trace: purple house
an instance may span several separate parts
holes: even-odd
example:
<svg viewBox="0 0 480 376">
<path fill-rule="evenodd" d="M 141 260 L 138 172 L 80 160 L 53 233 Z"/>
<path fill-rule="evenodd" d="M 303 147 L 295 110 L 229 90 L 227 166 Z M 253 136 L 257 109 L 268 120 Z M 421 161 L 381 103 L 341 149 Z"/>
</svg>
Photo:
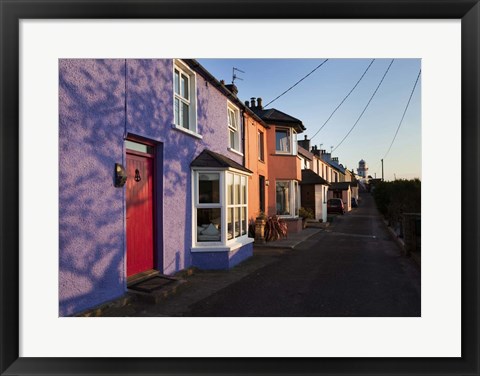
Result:
<svg viewBox="0 0 480 376">
<path fill-rule="evenodd" d="M 194 60 L 160 59 L 115 59 L 109 60 L 61 59 L 59 63 L 59 235 L 59 307 L 61 316 L 71 315 L 121 296 L 125 293 L 129 278 L 145 271 L 155 270 L 167 275 L 192 266 L 208 269 L 227 269 L 252 255 L 254 239 L 248 238 L 247 187 L 250 171 L 243 167 L 243 104 L 228 89 L 228 85 L 219 82 Z"/>
</svg>

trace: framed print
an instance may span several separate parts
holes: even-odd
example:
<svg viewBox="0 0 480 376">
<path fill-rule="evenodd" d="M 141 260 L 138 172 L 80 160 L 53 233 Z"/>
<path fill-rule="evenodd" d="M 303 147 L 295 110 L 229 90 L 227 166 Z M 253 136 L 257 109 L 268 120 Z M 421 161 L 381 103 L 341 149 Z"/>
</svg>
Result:
<svg viewBox="0 0 480 376">
<path fill-rule="evenodd" d="M 473 0 L 451 1 L 322 1 L 162 1 L 0 1 L 2 36 L 0 131 L 1 153 L 1 260 L 1 338 L 0 371 L 2 375 L 47 374 L 283 374 L 479 374 L 478 317 L 478 250 L 479 3 Z M 251 196 L 262 214 L 270 209 L 291 228 L 303 226 L 308 178 L 321 187 L 325 209 L 313 207 L 312 216 L 322 224 L 329 218 L 314 211 L 327 210 L 327 198 L 345 205 L 339 216 L 359 206 L 351 180 L 340 180 L 339 173 L 365 178 L 370 174 L 363 158 L 357 173 L 333 160 L 320 169 L 321 155 L 330 153 L 299 139 L 305 127 L 299 119 L 286 113 L 262 110 L 283 95 L 294 104 L 302 81 L 334 59 L 366 69 L 340 107 L 371 67 L 383 66 L 369 100 L 354 125 L 359 122 L 392 67 L 409 67 L 409 82 L 393 144 L 410 104 L 417 112 L 419 134 L 407 136 L 401 148 L 406 161 L 409 153 L 419 153 L 422 187 L 421 291 L 411 305 L 379 294 L 378 298 L 403 307 L 405 314 L 327 315 L 267 315 L 231 314 L 191 317 L 154 317 L 113 314 L 91 318 L 104 303 L 122 296 L 127 288 L 149 289 L 134 279 L 153 268 L 168 276 L 193 266 L 200 269 L 231 268 L 252 255 L 257 222 L 248 223 Z M 315 61 L 315 70 L 297 74 L 263 106 L 261 98 L 239 101 L 234 83 L 251 74 L 243 65 L 262 60 L 268 68 L 263 71 L 266 78 L 274 69 L 274 59 L 290 63 L 278 69 L 284 77 L 305 61 Z M 317 161 L 316 173 L 303 179 L 286 176 L 288 162 L 280 172 L 270 168 L 249 191 L 251 176 L 260 173 L 247 163 L 246 146 L 250 139 L 255 146 L 255 164 L 277 159 L 307 166 Z M 219 59 L 234 59 L 231 85 L 212 74 Z M 154 228 L 146 242 L 130 243 L 139 235 L 130 218 L 137 218 L 144 228 Z M 168 126 L 166 135 L 154 136 L 147 129 L 160 120 Z M 380 140 L 357 136 L 357 146 L 366 150 Z M 253 137 L 241 132 L 242 119 L 248 119 Z M 385 275 L 388 271 L 373 267 L 370 272 Z M 149 181 L 149 190 L 134 190 Z M 90 212 L 103 210 L 92 222 Z M 381 103 L 387 106 L 389 93 L 385 93 Z M 396 180 L 400 170 L 387 172 Z M 337 90 L 333 82 L 328 88 L 331 94 Z M 178 249 L 188 248 L 188 258 Z M 172 239 L 181 232 L 183 241 Z"/>
</svg>

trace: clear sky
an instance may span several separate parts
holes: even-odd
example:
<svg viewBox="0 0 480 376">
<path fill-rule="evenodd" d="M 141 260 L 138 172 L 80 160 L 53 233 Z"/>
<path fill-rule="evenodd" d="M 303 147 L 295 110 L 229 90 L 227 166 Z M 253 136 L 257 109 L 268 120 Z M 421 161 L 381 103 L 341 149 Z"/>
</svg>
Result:
<svg viewBox="0 0 480 376">
<path fill-rule="evenodd" d="M 275 108 L 301 120 L 307 129 L 297 137 L 302 140 L 306 134 L 312 143 L 328 151 L 334 146 L 333 156 L 337 156 L 342 164 L 348 168 L 356 170 L 361 159 L 365 159 L 371 176 L 381 178 L 381 159 L 384 158 L 384 180 L 403 179 L 421 178 L 421 75 L 415 89 L 409 106 L 390 152 L 385 156 L 394 136 L 401 119 L 421 67 L 421 59 L 395 59 L 380 87 L 361 118 L 349 136 L 339 145 L 341 141 L 353 126 L 369 101 L 392 59 L 376 59 L 356 88 L 318 134 L 312 138 L 358 81 L 373 59 L 329 59 L 326 63 L 292 89 L 265 108 Z M 199 62 L 219 80 L 224 79 L 227 84 L 232 82 L 232 67 L 238 68 L 246 73 L 237 72 L 238 76 L 243 79 L 234 81 L 239 90 L 238 97 L 243 101 L 248 100 L 252 97 L 262 97 L 264 106 L 317 67 L 324 59 L 198 59 Z"/>
</svg>

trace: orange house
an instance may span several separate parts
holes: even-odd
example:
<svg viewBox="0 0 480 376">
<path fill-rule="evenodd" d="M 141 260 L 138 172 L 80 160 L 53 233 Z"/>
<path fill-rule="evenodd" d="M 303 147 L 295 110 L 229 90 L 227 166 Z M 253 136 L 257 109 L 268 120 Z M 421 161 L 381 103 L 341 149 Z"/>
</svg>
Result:
<svg viewBox="0 0 480 376">
<path fill-rule="evenodd" d="M 248 190 L 248 212 L 251 220 L 256 218 L 261 213 L 266 213 L 269 204 L 269 197 L 266 191 L 266 185 L 269 180 L 268 158 L 267 147 L 267 131 L 271 128 L 253 112 L 247 108 L 244 112 L 244 128 L 245 140 L 244 144 L 245 156 L 245 167 L 254 173 L 249 177 Z"/>
<path fill-rule="evenodd" d="M 300 192 L 299 183 L 301 180 L 301 161 L 297 154 L 297 134 L 303 132 L 305 128 L 301 121 L 291 116 L 276 109 L 263 109 L 261 98 L 258 98 L 257 103 L 254 97 L 250 103 L 246 103 L 252 111 L 266 123 L 269 127 L 266 133 L 266 148 L 265 152 L 268 159 L 268 178 L 265 182 L 266 186 L 266 213 L 268 216 L 277 215 L 287 222 L 289 231 L 292 232 L 299 232 L 302 228 L 302 222 L 298 215 L 300 204 Z"/>
</svg>

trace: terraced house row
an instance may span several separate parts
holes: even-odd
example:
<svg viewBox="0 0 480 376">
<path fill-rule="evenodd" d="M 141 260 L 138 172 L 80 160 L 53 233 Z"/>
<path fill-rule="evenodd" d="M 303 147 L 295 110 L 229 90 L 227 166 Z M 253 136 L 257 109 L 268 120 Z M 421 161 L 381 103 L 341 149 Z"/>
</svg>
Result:
<svg viewBox="0 0 480 376">
<path fill-rule="evenodd" d="M 59 298 L 60 316 L 72 315 L 124 295 L 130 280 L 137 275 L 154 269 L 167 276 L 192 266 L 204 269 L 229 269 L 253 254 L 253 238 L 249 237 L 249 224 L 261 213 L 281 216 L 288 224 L 289 232 L 301 231 L 300 206 L 312 208 L 316 219 L 326 220 L 326 199 L 339 196 L 350 206 L 350 195 L 359 195 L 354 175 L 323 150 L 319 150 L 306 139 L 297 142 L 297 135 L 307 130 L 300 120 L 273 108 L 264 109 L 260 97 L 243 102 L 238 98 L 237 88 L 216 79 L 195 60 L 179 59 L 61 59 L 59 63 Z"/>
</svg>

